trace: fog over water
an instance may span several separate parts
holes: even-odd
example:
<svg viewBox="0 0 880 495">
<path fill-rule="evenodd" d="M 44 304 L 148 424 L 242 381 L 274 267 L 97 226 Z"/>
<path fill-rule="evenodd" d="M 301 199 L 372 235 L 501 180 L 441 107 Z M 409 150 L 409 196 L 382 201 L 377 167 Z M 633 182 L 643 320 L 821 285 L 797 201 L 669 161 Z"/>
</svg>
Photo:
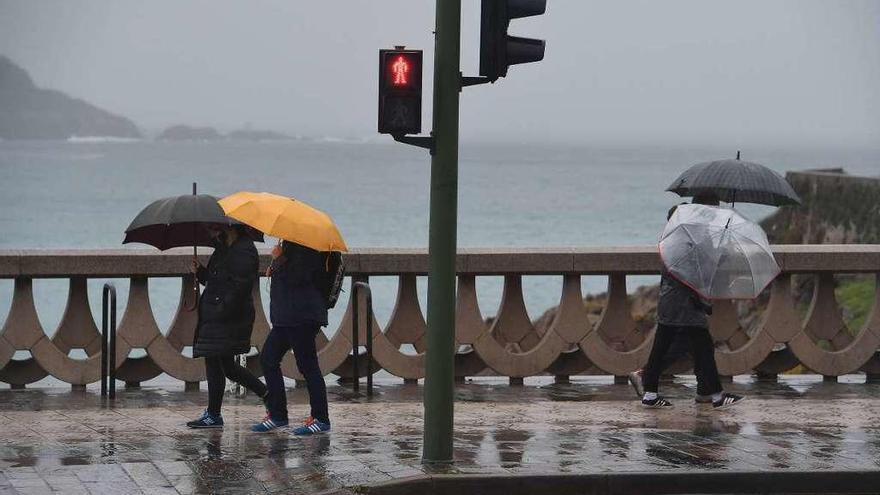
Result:
<svg viewBox="0 0 880 495">
<path fill-rule="evenodd" d="M 880 2 L 869 0 L 750 0 L 724 3 L 695 0 L 610 2 L 606 1 L 549 0 L 546 15 L 512 21 L 510 33 L 547 39 L 546 59 L 541 63 L 513 67 L 507 78 L 494 85 L 465 89 L 462 99 L 461 120 L 462 140 L 570 141 L 580 143 L 634 143 L 653 142 L 747 147 L 760 144 L 878 146 L 880 133 Z M 34 2 L 0 0 L 0 51 L 30 71 L 39 85 L 62 90 L 127 116 L 151 132 L 176 123 L 212 125 L 229 129 L 247 124 L 296 134 L 375 138 L 377 50 L 399 44 L 425 49 L 425 123 L 429 123 L 435 2 L 424 0 L 331 0 L 319 2 L 40 1 Z M 478 72 L 479 1 L 464 1 L 462 16 L 462 68 L 465 75 Z"/>
</svg>

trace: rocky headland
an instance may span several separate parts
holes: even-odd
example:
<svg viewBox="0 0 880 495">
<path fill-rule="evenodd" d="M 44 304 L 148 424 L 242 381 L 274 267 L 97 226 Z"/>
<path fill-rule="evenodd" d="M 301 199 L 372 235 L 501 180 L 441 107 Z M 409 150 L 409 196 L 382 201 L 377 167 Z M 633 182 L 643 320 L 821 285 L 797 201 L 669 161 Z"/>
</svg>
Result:
<svg viewBox="0 0 880 495">
<path fill-rule="evenodd" d="M 82 100 L 71 97 L 61 92 L 37 87 L 27 72 L 6 57 L 0 55 L 0 139 L 68 139 L 72 137 L 91 137 L 140 138 L 141 134 L 138 128 L 131 120 L 104 110 Z"/>
</svg>

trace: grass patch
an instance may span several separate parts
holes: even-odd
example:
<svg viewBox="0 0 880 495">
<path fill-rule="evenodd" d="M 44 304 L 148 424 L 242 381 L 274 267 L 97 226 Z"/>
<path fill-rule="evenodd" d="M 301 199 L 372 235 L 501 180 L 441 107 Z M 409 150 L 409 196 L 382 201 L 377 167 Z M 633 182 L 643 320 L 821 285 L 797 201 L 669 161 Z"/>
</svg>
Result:
<svg viewBox="0 0 880 495">
<path fill-rule="evenodd" d="M 843 309 L 843 317 L 851 333 L 856 334 L 861 330 L 872 308 L 873 302 L 875 295 L 875 283 L 872 277 L 862 278 L 845 281 L 841 283 L 835 290 L 835 295 L 840 305 Z"/>
</svg>

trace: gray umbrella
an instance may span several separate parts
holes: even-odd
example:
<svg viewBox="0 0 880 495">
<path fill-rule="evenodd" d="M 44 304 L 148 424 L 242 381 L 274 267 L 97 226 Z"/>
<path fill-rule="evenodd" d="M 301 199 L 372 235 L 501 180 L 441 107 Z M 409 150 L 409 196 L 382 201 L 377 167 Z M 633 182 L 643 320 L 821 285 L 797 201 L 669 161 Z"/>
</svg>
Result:
<svg viewBox="0 0 880 495">
<path fill-rule="evenodd" d="M 160 199 L 147 206 L 139 213 L 126 230 L 123 244 L 134 242 L 148 244 L 163 250 L 175 247 L 190 246 L 213 247 L 213 242 L 207 227 L 212 226 L 244 225 L 236 220 L 227 217 L 214 196 L 203 194 L 192 194 Z M 247 234 L 255 240 L 263 242 L 263 234 L 246 227 Z"/>
<path fill-rule="evenodd" d="M 729 203 L 753 203 L 777 206 L 801 204 L 801 200 L 786 180 L 776 172 L 760 164 L 740 160 L 738 151 L 737 158 L 700 163 L 689 168 L 676 179 L 667 189 L 684 197 L 691 197 L 704 193 L 713 193 L 722 201 Z"/>
</svg>

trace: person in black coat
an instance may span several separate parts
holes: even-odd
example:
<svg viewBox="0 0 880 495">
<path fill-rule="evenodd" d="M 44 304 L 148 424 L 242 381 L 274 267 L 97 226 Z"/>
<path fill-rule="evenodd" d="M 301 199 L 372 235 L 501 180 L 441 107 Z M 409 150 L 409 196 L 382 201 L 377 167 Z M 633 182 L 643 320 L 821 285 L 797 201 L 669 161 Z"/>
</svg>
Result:
<svg viewBox="0 0 880 495">
<path fill-rule="evenodd" d="M 329 431 L 330 425 L 326 387 L 319 365 L 315 340 L 322 327 L 327 325 L 326 254 L 285 240 L 273 253 L 273 261 L 267 272 L 271 279 L 270 298 L 270 318 L 272 326 L 261 353 L 261 364 L 269 392 L 266 401 L 268 414 L 264 421 L 253 426 L 252 431 L 266 432 L 289 424 L 286 395 L 280 364 L 286 353 L 292 349 L 299 370 L 306 381 L 310 401 L 311 413 L 304 423 L 292 432 L 298 435 L 307 435 Z"/>
<path fill-rule="evenodd" d="M 207 408 L 200 418 L 186 424 L 192 428 L 222 427 L 223 421 L 220 411 L 227 378 L 240 384 L 260 397 L 265 399 L 267 387 L 245 368 L 236 363 L 235 355 L 245 354 L 251 350 L 251 337 L 255 316 L 252 293 L 259 268 L 259 257 L 252 240 L 240 225 L 226 228 L 208 228 L 215 241 L 215 250 L 205 268 L 194 259 L 192 270 L 205 288 L 200 298 L 197 327 L 193 350 L 193 357 L 205 357 L 209 400 Z"/>
<path fill-rule="evenodd" d="M 642 405 L 651 408 L 672 408 L 671 402 L 659 395 L 659 383 L 661 372 L 683 355 L 683 341 L 689 343 L 697 382 L 697 402 L 710 402 L 715 409 L 726 408 L 743 400 L 742 396 L 723 391 L 715 359 L 714 341 L 709 331 L 709 317 L 712 313 L 712 305 L 694 290 L 675 278 L 664 268 L 662 272 L 657 311 L 657 326 L 650 356 L 642 373 L 635 372 L 629 376 L 636 389 L 643 387 Z M 694 196 L 693 203 L 716 206 L 720 203 L 716 195 L 709 193 Z M 678 206 L 668 210 L 667 221 L 671 218 Z"/>
</svg>

